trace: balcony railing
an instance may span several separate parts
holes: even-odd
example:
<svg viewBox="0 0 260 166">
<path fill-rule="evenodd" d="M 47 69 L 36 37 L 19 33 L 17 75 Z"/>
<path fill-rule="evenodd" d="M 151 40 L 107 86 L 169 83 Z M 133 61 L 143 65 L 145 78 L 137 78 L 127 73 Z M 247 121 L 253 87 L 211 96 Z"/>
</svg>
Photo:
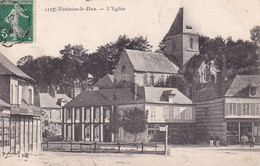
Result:
<svg viewBox="0 0 260 166">
<path fill-rule="evenodd" d="M 25 105 L 12 105 L 11 114 L 15 114 L 26 115 L 36 115 L 40 116 L 41 115 L 41 111 L 40 108 L 33 105 L 29 106 Z"/>
</svg>

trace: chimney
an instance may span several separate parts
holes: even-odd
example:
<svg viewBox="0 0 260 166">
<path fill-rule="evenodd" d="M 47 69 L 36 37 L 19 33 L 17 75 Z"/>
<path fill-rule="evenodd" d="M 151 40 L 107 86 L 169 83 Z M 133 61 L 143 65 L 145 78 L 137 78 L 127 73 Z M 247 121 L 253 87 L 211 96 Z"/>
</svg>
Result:
<svg viewBox="0 0 260 166">
<path fill-rule="evenodd" d="M 50 86 L 49 90 L 49 94 L 54 98 L 56 98 L 57 94 L 57 91 L 53 85 L 51 86 Z"/>
<path fill-rule="evenodd" d="M 79 88 L 73 88 L 71 92 L 71 97 L 74 98 L 81 93 L 81 89 Z"/>
</svg>

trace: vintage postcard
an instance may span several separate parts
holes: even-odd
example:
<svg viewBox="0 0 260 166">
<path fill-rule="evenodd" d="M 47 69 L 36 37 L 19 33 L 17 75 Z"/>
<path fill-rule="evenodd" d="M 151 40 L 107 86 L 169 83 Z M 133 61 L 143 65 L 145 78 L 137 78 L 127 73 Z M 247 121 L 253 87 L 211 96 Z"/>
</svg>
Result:
<svg viewBox="0 0 260 166">
<path fill-rule="evenodd" d="M 254 0 L 128 0 L 0 0 L 0 166 L 18 165 L 47 166 L 67 165 L 80 166 L 135 166 L 139 165 L 156 166 L 160 165 L 165 166 L 175 165 L 182 166 L 217 166 L 221 165 L 236 166 L 260 166 L 260 0 Z"/>
</svg>

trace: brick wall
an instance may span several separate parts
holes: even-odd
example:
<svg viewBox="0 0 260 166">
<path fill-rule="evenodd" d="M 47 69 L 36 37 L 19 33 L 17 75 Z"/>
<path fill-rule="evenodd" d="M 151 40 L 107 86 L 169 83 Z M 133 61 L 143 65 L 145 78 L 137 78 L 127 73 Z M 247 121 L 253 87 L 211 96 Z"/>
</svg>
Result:
<svg viewBox="0 0 260 166">
<path fill-rule="evenodd" d="M 10 103 L 10 76 L 0 75 L 0 99 L 1 99 L 7 103 Z"/>
<path fill-rule="evenodd" d="M 196 121 L 197 119 L 196 128 L 197 134 L 200 140 L 207 141 L 208 141 L 210 134 L 212 134 L 215 138 L 215 136 L 219 136 L 221 140 L 221 142 L 225 142 L 226 138 L 226 129 L 224 117 L 224 99 L 216 99 L 211 101 L 203 102 L 196 102 Z"/>
</svg>

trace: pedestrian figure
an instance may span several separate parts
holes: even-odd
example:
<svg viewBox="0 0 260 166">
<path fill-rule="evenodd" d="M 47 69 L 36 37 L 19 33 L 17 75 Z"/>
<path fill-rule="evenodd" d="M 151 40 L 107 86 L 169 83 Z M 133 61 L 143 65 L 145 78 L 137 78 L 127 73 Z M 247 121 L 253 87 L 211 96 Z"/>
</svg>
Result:
<svg viewBox="0 0 260 166">
<path fill-rule="evenodd" d="M 255 136 L 254 138 L 253 134 L 250 140 L 250 147 L 254 147 L 255 140 Z"/>
<path fill-rule="evenodd" d="M 246 145 L 246 143 L 248 139 L 246 135 L 245 134 L 241 137 L 241 141 L 242 145 L 241 147 L 245 147 Z"/>
<path fill-rule="evenodd" d="M 214 138 L 211 134 L 210 139 L 210 147 L 213 147 L 214 145 Z"/>
<path fill-rule="evenodd" d="M 220 147 L 219 146 L 220 137 L 216 136 L 215 139 L 216 143 L 216 147 Z"/>
<path fill-rule="evenodd" d="M 183 133 L 181 136 L 181 144 L 184 145 L 185 143 L 185 135 Z"/>
</svg>

